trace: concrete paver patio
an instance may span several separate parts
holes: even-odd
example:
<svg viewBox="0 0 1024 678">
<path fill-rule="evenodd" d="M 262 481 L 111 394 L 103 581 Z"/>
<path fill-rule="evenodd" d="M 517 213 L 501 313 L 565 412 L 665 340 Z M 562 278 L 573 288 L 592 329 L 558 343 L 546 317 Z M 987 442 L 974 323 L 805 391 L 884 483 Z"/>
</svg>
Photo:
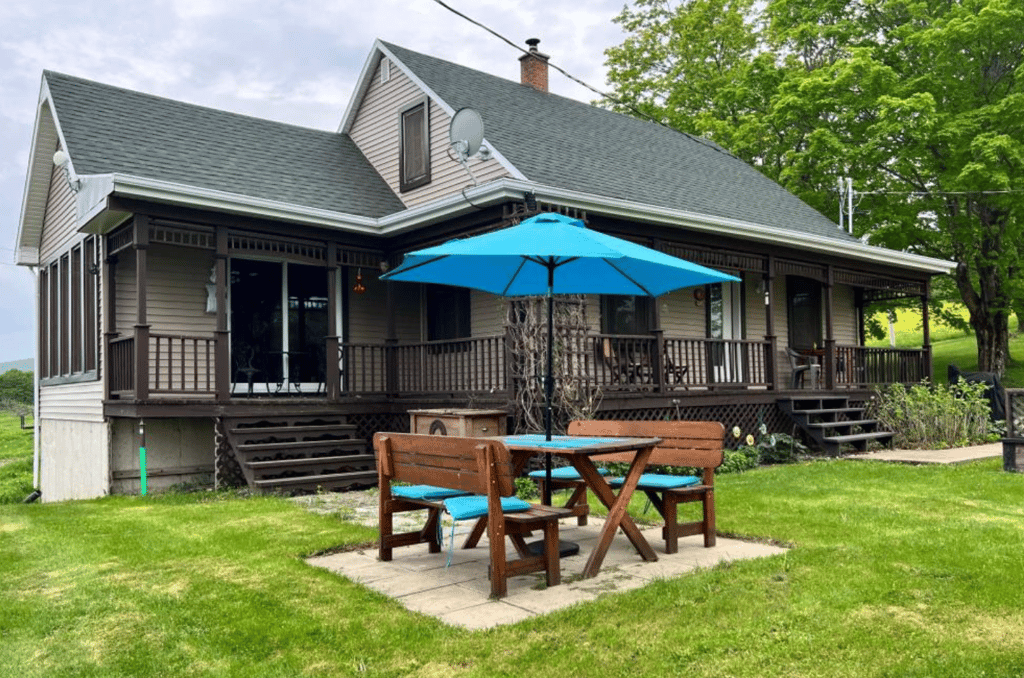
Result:
<svg viewBox="0 0 1024 678">
<path fill-rule="evenodd" d="M 562 584 L 547 589 L 542 572 L 508 579 L 508 597 L 491 601 L 488 576 L 489 548 L 485 537 L 474 550 L 459 549 L 465 533 L 455 535 L 456 548 L 451 551 L 451 564 L 447 565 L 451 535 L 446 530 L 444 551 L 439 554 L 430 554 L 426 544 L 396 548 L 392 562 L 378 562 L 376 550 L 361 550 L 314 557 L 306 561 L 312 565 L 330 570 L 396 599 L 411 610 L 435 617 L 448 624 L 469 629 L 480 629 L 517 622 L 575 604 L 594 600 L 602 595 L 639 588 L 655 580 L 673 577 L 726 562 L 782 554 L 786 549 L 765 544 L 719 538 L 714 548 L 704 548 L 701 535 L 681 539 L 678 554 L 666 555 L 660 527 L 643 530 L 644 535 L 654 548 L 660 560 L 652 563 L 644 562 L 622 534 L 617 535 L 597 577 L 581 580 L 580 575 L 604 521 L 591 515 L 590 526 L 577 526 L 574 518 L 563 522 L 560 528 L 561 540 L 580 544 L 580 555 L 561 558 Z"/>
</svg>

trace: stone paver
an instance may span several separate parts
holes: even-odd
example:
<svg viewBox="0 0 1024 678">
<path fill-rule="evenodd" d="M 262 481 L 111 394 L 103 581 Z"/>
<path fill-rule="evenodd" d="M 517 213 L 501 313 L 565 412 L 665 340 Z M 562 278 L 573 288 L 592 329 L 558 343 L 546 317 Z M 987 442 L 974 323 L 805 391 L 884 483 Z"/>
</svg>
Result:
<svg viewBox="0 0 1024 678">
<path fill-rule="evenodd" d="M 516 622 L 573 605 L 592 601 L 601 596 L 642 587 L 654 580 L 675 577 L 723 562 L 782 554 L 785 549 L 770 545 L 719 538 L 715 548 L 705 549 L 702 536 L 682 538 L 678 554 L 665 555 L 660 527 L 643 531 L 660 559 L 652 564 L 644 562 L 621 533 L 616 536 L 597 577 L 581 580 L 582 569 L 604 522 L 592 515 L 589 526 L 579 527 L 573 518 L 562 523 L 561 539 L 581 544 L 581 554 L 561 559 L 562 584 L 548 589 L 542 572 L 510 578 L 508 582 L 508 596 L 500 601 L 490 600 L 490 584 L 487 576 L 489 553 L 486 537 L 475 550 L 459 549 L 462 539 L 457 535 L 449 566 L 450 533 L 445 533 L 445 544 L 442 554 L 430 554 L 426 544 L 396 548 L 391 563 L 378 562 L 376 550 L 360 550 L 310 558 L 307 562 L 334 572 L 398 600 L 410 610 L 435 617 L 448 624 L 471 629 L 482 629 Z"/>
<path fill-rule="evenodd" d="M 867 453 L 851 454 L 845 457 L 852 460 L 869 460 L 916 464 L 955 464 L 993 457 L 1002 457 L 1002 443 L 997 443 L 941 450 L 880 450 Z"/>
</svg>

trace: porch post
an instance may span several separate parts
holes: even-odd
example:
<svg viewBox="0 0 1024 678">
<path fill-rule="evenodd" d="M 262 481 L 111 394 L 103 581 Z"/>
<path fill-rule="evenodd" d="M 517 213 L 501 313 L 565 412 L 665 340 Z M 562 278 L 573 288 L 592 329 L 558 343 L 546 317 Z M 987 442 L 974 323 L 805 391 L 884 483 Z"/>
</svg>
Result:
<svg viewBox="0 0 1024 678">
<path fill-rule="evenodd" d="M 327 249 L 328 270 L 328 333 L 325 339 L 325 389 L 328 400 L 337 401 L 340 397 L 340 383 L 338 317 L 337 313 L 339 304 L 338 292 L 339 286 L 338 251 L 336 243 L 330 242 Z"/>
<path fill-rule="evenodd" d="M 930 331 L 929 304 L 928 300 L 930 295 L 930 278 L 924 281 L 924 293 L 921 298 L 922 309 L 923 345 L 924 375 L 930 383 L 934 383 L 934 373 L 932 358 L 932 349 L 930 339 Z"/>
<path fill-rule="evenodd" d="M 835 347 L 833 313 L 834 268 L 830 263 L 826 268 L 825 301 L 825 327 L 824 352 L 823 356 L 825 388 L 832 391 L 835 387 Z"/>
<path fill-rule="evenodd" d="M 665 389 L 665 380 L 663 358 L 665 354 L 664 331 L 661 326 L 660 305 L 658 298 L 653 298 L 652 301 L 651 324 L 652 322 L 651 333 L 655 336 L 654 347 L 654 352 L 651 358 L 651 375 L 655 392 L 662 393 Z"/>
<path fill-rule="evenodd" d="M 230 399 L 231 382 L 232 376 L 230 367 L 230 335 L 227 322 L 228 314 L 228 246 L 227 229 L 222 226 L 216 228 L 215 270 L 216 282 L 216 300 L 215 361 L 215 382 L 216 400 L 225 401 Z"/>
<path fill-rule="evenodd" d="M 150 329 L 147 316 L 147 259 L 149 219 L 147 215 L 135 214 L 133 226 L 133 247 L 135 251 L 136 271 L 137 312 L 135 328 L 135 400 L 146 400 L 149 395 L 149 333 Z"/>
<path fill-rule="evenodd" d="M 764 276 L 765 286 L 765 298 L 764 296 L 766 325 L 765 332 L 765 340 L 768 344 L 766 360 L 766 375 L 769 380 L 769 389 L 778 390 L 778 375 L 776 369 L 777 339 L 774 330 L 774 293 L 775 271 L 775 259 L 773 254 L 768 254 L 766 260 L 766 271 Z"/>
<path fill-rule="evenodd" d="M 111 361 L 111 342 L 119 335 L 116 331 L 116 273 L 117 255 L 104 257 L 104 285 L 101 293 L 102 313 L 104 328 L 104 344 L 105 356 L 103 360 L 103 386 L 106 399 L 111 399 L 111 373 L 114 368 Z M 104 251 L 107 252 L 107 240 L 102 238 Z"/>
<path fill-rule="evenodd" d="M 388 396 L 393 397 L 398 395 L 397 337 L 394 296 L 394 283 L 388 281 L 385 286 L 385 305 L 386 327 L 385 350 L 385 389 Z"/>
</svg>

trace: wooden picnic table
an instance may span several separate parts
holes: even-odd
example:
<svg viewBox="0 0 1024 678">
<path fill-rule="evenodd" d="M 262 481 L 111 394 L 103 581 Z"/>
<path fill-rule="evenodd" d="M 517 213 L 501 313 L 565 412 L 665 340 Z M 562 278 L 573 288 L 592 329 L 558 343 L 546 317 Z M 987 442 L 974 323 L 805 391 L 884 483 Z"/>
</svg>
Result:
<svg viewBox="0 0 1024 678">
<path fill-rule="evenodd" d="M 657 555 L 628 514 L 627 508 L 633 493 L 655 447 L 662 442 L 662 438 L 555 436 L 548 442 L 542 434 L 504 436 L 500 438 L 512 453 L 515 476 L 521 475 L 530 456 L 550 454 L 564 458 L 572 464 L 586 484 L 609 511 L 597 545 L 592 552 L 583 571 L 584 579 L 596 576 L 617 531 L 620 527 L 646 562 L 658 561 Z M 628 452 L 635 452 L 630 468 L 617 495 L 597 469 L 592 458 L 604 454 Z M 486 529 L 486 520 L 481 518 L 464 545 L 468 548 L 474 546 Z"/>
</svg>

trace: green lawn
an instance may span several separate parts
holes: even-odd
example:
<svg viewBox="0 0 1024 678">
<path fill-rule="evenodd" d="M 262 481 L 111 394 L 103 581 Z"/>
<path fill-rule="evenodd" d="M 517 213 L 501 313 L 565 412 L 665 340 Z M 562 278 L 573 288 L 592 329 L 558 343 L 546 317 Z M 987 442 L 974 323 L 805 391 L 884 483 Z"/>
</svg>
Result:
<svg viewBox="0 0 1024 678">
<path fill-rule="evenodd" d="M 19 418 L 7 412 L 0 410 L 0 505 L 23 500 L 32 490 L 32 442 L 33 430 L 21 430 Z"/>
<path fill-rule="evenodd" d="M 1024 476 L 1005 473 L 995 460 L 949 468 L 900 466 L 866 462 L 823 461 L 720 476 L 717 490 L 719 529 L 727 533 L 794 544 L 787 556 L 727 565 L 651 585 L 512 626 L 472 634 L 405 610 L 399 603 L 329 573 L 304 565 L 302 556 L 331 547 L 370 541 L 375 533 L 332 516 L 317 516 L 279 498 L 237 498 L 214 493 L 110 498 L 82 503 L 0 505 L 0 674 L 19 678 L 77 676 L 516 676 L 1007 676 L 1024 674 L 1024 551 Z"/>
</svg>

